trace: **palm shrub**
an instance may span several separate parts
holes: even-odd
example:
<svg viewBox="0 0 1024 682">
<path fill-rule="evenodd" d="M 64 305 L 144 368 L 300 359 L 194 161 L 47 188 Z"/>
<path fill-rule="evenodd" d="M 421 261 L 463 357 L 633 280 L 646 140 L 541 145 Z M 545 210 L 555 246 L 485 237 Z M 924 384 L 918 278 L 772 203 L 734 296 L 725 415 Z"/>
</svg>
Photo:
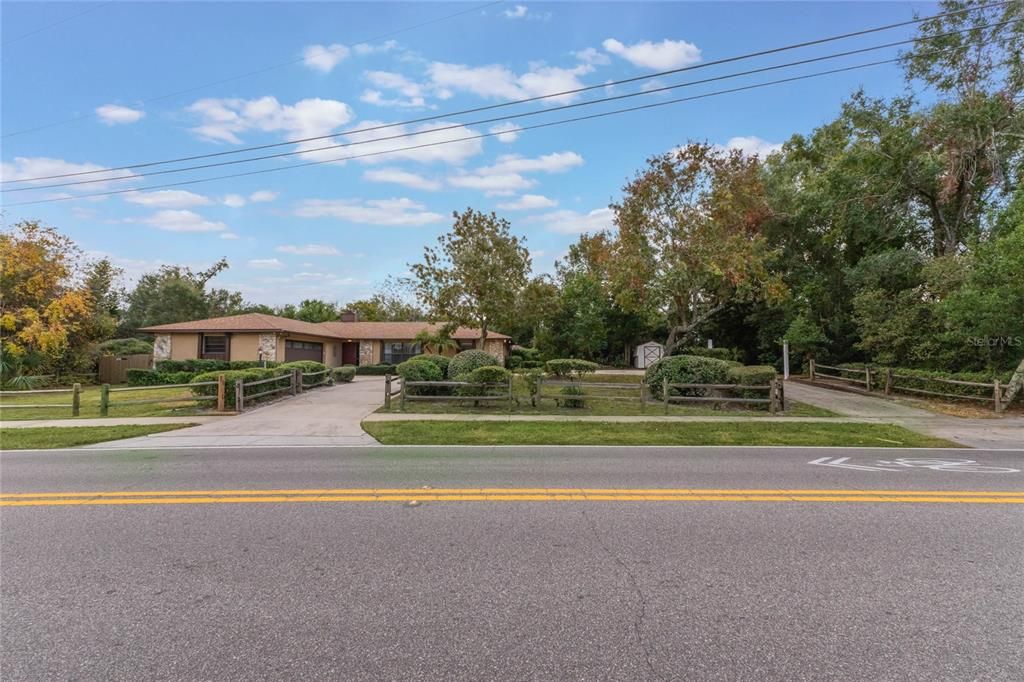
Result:
<svg viewBox="0 0 1024 682">
<path fill-rule="evenodd" d="M 649 394 L 657 399 L 663 399 L 663 383 L 666 378 L 671 383 L 721 384 L 728 382 L 729 377 L 730 363 L 718 359 L 688 355 L 679 355 L 662 358 L 647 368 L 644 378 Z M 671 395 L 692 395 L 699 396 L 708 395 L 707 389 L 671 389 Z"/>
<path fill-rule="evenodd" d="M 448 376 L 453 380 L 461 381 L 474 370 L 481 367 L 490 366 L 494 366 L 501 367 L 501 362 L 493 355 L 484 351 L 475 349 L 471 349 L 456 354 L 450 361 L 448 367 Z"/>
</svg>

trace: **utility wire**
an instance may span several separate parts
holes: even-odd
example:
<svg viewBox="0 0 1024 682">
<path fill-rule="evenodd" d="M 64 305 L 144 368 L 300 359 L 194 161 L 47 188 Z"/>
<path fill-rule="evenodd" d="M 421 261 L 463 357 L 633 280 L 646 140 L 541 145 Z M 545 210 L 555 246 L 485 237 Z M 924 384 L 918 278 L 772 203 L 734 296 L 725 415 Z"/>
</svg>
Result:
<svg viewBox="0 0 1024 682">
<path fill-rule="evenodd" d="M 136 101 L 141 105 L 150 104 L 211 87 L 258 75 L 303 62 L 304 56 L 291 60 L 214 81 L 210 81 L 196 86 Z M 482 10 L 495 5 L 502 4 L 506 0 L 494 0 L 494 1 L 423 22 L 395 30 L 362 40 L 356 41 L 356 44 L 373 42 L 460 16 Z M 95 113 L 88 113 L 35 127 L 2 134 L 0 138 L 13 137 L 95 117 Z"/>
<path fill-rule="evenodd" d="M 71 15 L 52 23 L 48 24 L 26 33 L 10 39 L 3 41 L 0 46 L 6 46 L 59 25 L 90 13 L 109 5 L 114 4 L 114 0 L 100 3 L 76 14 Z"/>
<path fill-rule="evenodd" d="M 313 166 L 410 151 L 496 136 L 504 133 L 498 131 L 428 143 L 296 164 L 150 186 L 125 189 L 15 203 L 7 206 L 18 206 L 50 203 L 155 190 L 191 185 L 225 179 L 251 176 Z M 657 108 L 675 104 L 804 80 L 898 62 L 898 57 L 775 80 L 691 96 L 619 109 L 522 127 L 516 132 L 523 132 L 601 118 L 626 113 Z"/>
<path fill-rule="evenodd" d="M 528 117 L 603 103 L 657 94 L 682 88 L 757 74 L 875 51 L 921 41 L 921 37 L 826 55 L 765 67 L 645 90 L 521 113 L 504 115 L 418 131 L 292 151 L 149 172 L 141 176 L 134 174 L 5 189 L 0 188 L 2 192 L 21 192 L 109 182 L 185 172 L 320 152 L 444 132 L 472 126 Z M 988 28 L 1008 23 L 1001 23 L 961 30 L 929 37 L 929 39 L 945 37 L 981 28 Z M 101 172 L 108 173 L 119 169 L 109 169 Z"/>
<path fill-rule="evenodd" d="M 426 122 L 570 95 L 607 87 L 621 85 L 778 53 L 801 48 L 874 33 L 975 10 L 1008 4 L 1016 0 L 1004 1 L 930 16 L 778 47 L 664 71 L 516 100 L 466 109 L 364 128 L 354 128 L 329 134 L 295 139 L 285 141 L 157 161 L 142 162 L 102 169 L 4 181 L 3 184 L 25 183 L 142 168 L 218 157 L 252 151 L 257 151 L 332 138 L 351 133 L 364 134 L 384 129 Z M 921 41 L 924 37 L 890 44 L 895 45 Z M 558 110 L 558 106 L 547 111 Z"/>
</svg>

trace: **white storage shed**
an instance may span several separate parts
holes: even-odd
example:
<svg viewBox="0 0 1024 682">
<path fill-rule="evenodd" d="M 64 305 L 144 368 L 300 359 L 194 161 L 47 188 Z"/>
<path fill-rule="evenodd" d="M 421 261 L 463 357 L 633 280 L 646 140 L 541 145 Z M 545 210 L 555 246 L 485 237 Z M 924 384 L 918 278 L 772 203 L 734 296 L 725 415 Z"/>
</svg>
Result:
<svg viewBox="0 0 1024 682">
<path fill-rule="evenodd" d="M 661 344 L 654 341 L 650 341 L 637 346 L 634 359 L 634 367 L 644 369 L 653 364 L 662 358 L 664 353 L 664 348 Z"/>
</svg>

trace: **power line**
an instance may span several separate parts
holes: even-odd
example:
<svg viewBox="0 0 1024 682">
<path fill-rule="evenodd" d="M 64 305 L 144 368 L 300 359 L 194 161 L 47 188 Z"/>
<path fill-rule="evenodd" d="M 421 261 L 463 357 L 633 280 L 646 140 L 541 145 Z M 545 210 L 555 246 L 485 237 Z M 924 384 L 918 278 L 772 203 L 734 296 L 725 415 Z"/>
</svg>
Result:
<svg viewBox="0 0 1024 682">
<path fill-rule="evenodd" d="M 232 160 L 148 172 L 144 177 L 164 175 L 294 156 L 402 139 L 459 129 L 470 126 L 528 117 L 609 102 L 656 94 L 682 88 L 762 73 L 875 51 L 921 41 L 920 37 L 821 56 L 765 67 L 645 90 L 515 114 L 510 114 L 407 133 L 324 146 Z M 49 189 L 133 179 L 141 176 L 132 174 L 113 177 L 106 177 L 0 190 L 8 193 Z M 995 24 L 939 34 L 928 38 L 939 38 L 983 28 L 1001 25 L 1009 22 Z M 99 172 L 109 173 L 121 169 L 107 169 Z"/>
<path fill-rule="evenodd" d="M 285 141 L 157 161 L 143 162 L 109 168 L 5 181 L 1 184 L 38 182 L 44 180 L 65 178 L 150 167 L 256 151 L 333 138 L 350 133 L 364 134 L 384 129 L 427 122 L 575 94 L 612 86 L 617 86 L 724 64 L 874 33 L 975 10 L 1008 4 L 1016 0 L 1005 0 L 986 5 L 943 13 L 892 24 L 806 41 L 669 70 L 516 100 L 466 109 L 364 128 L 354 128 L 329 134 L 295 139 Z M 889 44 L 893 46 L 924 40 L 924 37 Z M 563 107 L 555 107 L 546 111 L 555 111 Z M 961 32 L 951 32 L 947 35 Z"/>
<path fill-rule="evenodd" d="M 303 62 L 304 56 L 291 60 L 214 81 L 210 81 L 196 86 L 136 101 L 141 105 L 150 104 L 211 87 L 261 74 Z M 440 17 L 368 38 L 364 40 L 355 41 L 356 44 L 373 42 L 460 16 L 479 11 L 498 4 L 503 4 L 506 0 L 496 0 Z M 88 113 L 35 127 L 2 134 L 0 138 L 7 138 L 47 129 L 86 119 L 95 117 L 95 113 Z"/>
<path fill-rule="evenodd" d="M 103 2 L 81 12 L 64 18 L 55 22 L 43 26 L 29 32 L 8 40 L 1 42 L 0 46 L 6 46 L 59 25 L 90 13 L 109 5 L 114 4 L 114 0 L 108 0 L 107 2 Z"/>
<path fill-rule="evenodd" d="M 210 177 L 142 187 L 15 203 L 7 206 L 17 206 L 41 204 L 170 188 L 197 184 L 231 178 L 244 177 L 352 160 L 421 149 L 496 136 L 504 133 L 497 131 L 447 140 L 315 161 L 297 164 Z M 898 62 L 899 57 L 797 76 L 670 100 L 592 114 L 522 127 L 516 132 L 523 132 L 601 118 L 626 113 L 651 109 L 675 104 L 804 80 Z"/>
</svg>

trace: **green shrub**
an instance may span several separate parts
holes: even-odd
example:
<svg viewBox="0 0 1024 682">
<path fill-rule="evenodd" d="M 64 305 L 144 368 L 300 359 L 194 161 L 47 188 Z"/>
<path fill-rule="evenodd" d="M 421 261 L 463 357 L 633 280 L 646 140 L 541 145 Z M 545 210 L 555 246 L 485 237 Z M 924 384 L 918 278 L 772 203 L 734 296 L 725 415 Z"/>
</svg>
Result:
<svg viewBox="0 0 1024 682">
<path fill-rule="evenodd" d="M 326 365 L 320 362 L 309 360 L 300 360 L 296 361 L 288 362 L 278 365 L 276 369 L 287 370 L 291 370 L 298 369 L 305 373 L 321 372 L 327 369 Z"/>
<path fill-rule="evenodd" d="M 375 375 L 373 376 L 396 375 L 396 366 L 392 364 L 381 363 L 374 365 L 359 365 L 356 370 L 357 375 L 364 376 Z"/>
<path fill-rule="evenodd" d="M 396 372 L 407 382 L 416 382 L 425 381 L 430 382 L 443 381 L 444 377 L 439 366 L 429 360 L 423 359 L 424 356 L 417 356 L 397 365 Z M 439 387 L 427 387 L 414 386 L 406 388 L 406 393 L 412 395 L 434 395 Z"/>
<path fill-rule="evenodd" d="M 736 349 L 730 348 L 711 348 L 696 346 L 685 348 L 680 354 L 703 357 L 708 357 L 726 361 L 736 361 L 738 354 Z"/>
<path fill-rule="evenodd" d="M 228 409 L 233 409 L 235 402 L 235 392 L 236 382 L 239 378 L 245 383 L 271 378 L 277 376 L 281 377 L 281 382 L 263 384 L 246 389 L 247 395 L 252 395 L 285 385 L 290 372 L 273 369 L 253 368 L 249 369 L 214 371 L 195 375 L 190 383 L 194 384 L 204 382 L 217 381 L 219 375 L 223 374 L 225 378 L 225 401 Z M 190 389 L 193 394 L 199 396 L 215 396 L 217 387 L 213 385 L 208 386 L 192 386 Z M 259 398 L 254 400 L 267 400 L 283 394 L 283 392 Z"/>
<path fill-rule="evenodd" d="M 153 343 L 144 340 L 133 338 L 123 338 L 121 339 L 111 339 L 97 344 L 94 348 L 95 356 L 112 355 L 153 354 Z"/>
<path fill-rule="evenodd" d="M 434 363 L 440 370 L 443 378 L 448 376 L 448 369 L 450 362 L 450 358 L 437 354 L 424 354 L 422 355 L 416 356 L 412 359 L 422 359 Z"/>
<path fill-rule="evenodd" d="M 534 348 L 517 346 L 510 349 L 510 357 L 518 357 L 525 361 L 529 361 L 542 362 L 541 353 L 540 349 Z"/>
<path fill-rule="evenodd" d="M 713 358 L 687 355 L 679 355 L 662 358 L 646 369 L 644 380 L 650 395 L 658 400 L 663 399 L 663 382 L 666 378 L 669 383 L 727 383 L 730 367 L 727 362 Z M 707 395 L 708 391 L 701 389 L 671 389 L 672 395 Z"/>
<path fill-rule="evenodd" d="M 501 367 L 501 364 L 496 357 L 482 350 L 471 349 L 456 354 L 450 361 L 448 368 L 448 375 L 450 379 L 461 381 L 474 370 L 480 367 L 491 366 L 496 366 Z"/>
<path fill-rule="evenodd" d="M 228 369 L 232 370 L 236 370 L 260 368 L 274 368 L 279 367 L 281 363 L 274 361 L 262 361 L 240 360 L 238 361 L 230 361 Z"/>
<path fill-rule="evenodd" d="M 156 372 L 148 369 L 139 369 L 133 368 L 126 371 L 127 382 L 131 385 L 141 386 L 156 385 Z"/>
<path fill-rule="evenodd" d="M 522 363 L 522 369 L 543 369 L 545 362 L 538 360 L 524 360 Z"/>
<path fill-rule="evenodd" d="M 331 371 L 335 382 L 348 383 L 353 381 L 357 370 L 356 366 L 350 365 L 345 365 L 338 367 L 336 367 Z"/>
<path fill-rule="evenodd" d="M 570 377 L 581 378 L 587 374 L 594 373 L 600 366 L 596 363 L 578 359 L 553 359 L 546 362 L 544 366 L 548 373 L 560 378 L 566 378 Z"/>
<path fill-rule="evenodd" d="M 992 388 L 943 383 L 937 379 L 986 383 L 991 383 L 997 379 L 1004 385 L 1010 381 L 1013 372 L 947 372 L 893 367 L 889 369 L 892 374 L 902 376 L 893 378 L 893 388 L 897 393 L 902 388 L 924 390 L 960 396 L 992 397 Z M 885 368 L 875 367 L 872 378 L 874 390 L 884 390 L 885 380 Z M 912 395 L 914 391 L 906 391 Z"/>
<path fill-rule="evenodd" d="M 484 366 L 473 370 L 467 377 L 465 381 L 473 383 L 498 383 L 507 384 L 508 380 L 511 375 L 509 371 L 501 367 L 495 366 Z"/>
<path fill-rule="evenodd" d="M 776 375 L 775 367 L 760 365 L 749 366 L 731 367 L 728 373 L 728 383 L 755 386 L 769 386 Z M 762 389 L 757 390 L 736 390 L 736 397 L 751 398 L 769 398 L 769 392 Z"/>
<path fill-rule="evenodd" d="M 185 362 L 178 360 L 160 360 L 155 363 L 155 369 L 159 372 L 176 372 L 185 371 Z"/>
<path fill-rule="evenodd" d="M 522 357 L 515 355 L 509 355 L 506 359 L 506 367 L 511 370 L 515 370 L 521 368 L 524 361 Z"/>
<path fill-rule="evenodd" d="M 585 402 L 581 399 L 565 398 L 560 401 L 562 407 L 578 409 L 585 407 Z M 566 386 L 563 386 L 560 392 L 562 395 L 571 396 L 576 395 L 576 396 L 584 394 L 584 389 L 578 385 L 570 385 Z"/>
<path fill-rule="evenodd" d="M 542 369 L 538 368 L 532 368 L 519 373 L 522 377 L 530 398 L 532 407 L 537 405 L 537 391 L 544 373 Z"/>
</svg>

